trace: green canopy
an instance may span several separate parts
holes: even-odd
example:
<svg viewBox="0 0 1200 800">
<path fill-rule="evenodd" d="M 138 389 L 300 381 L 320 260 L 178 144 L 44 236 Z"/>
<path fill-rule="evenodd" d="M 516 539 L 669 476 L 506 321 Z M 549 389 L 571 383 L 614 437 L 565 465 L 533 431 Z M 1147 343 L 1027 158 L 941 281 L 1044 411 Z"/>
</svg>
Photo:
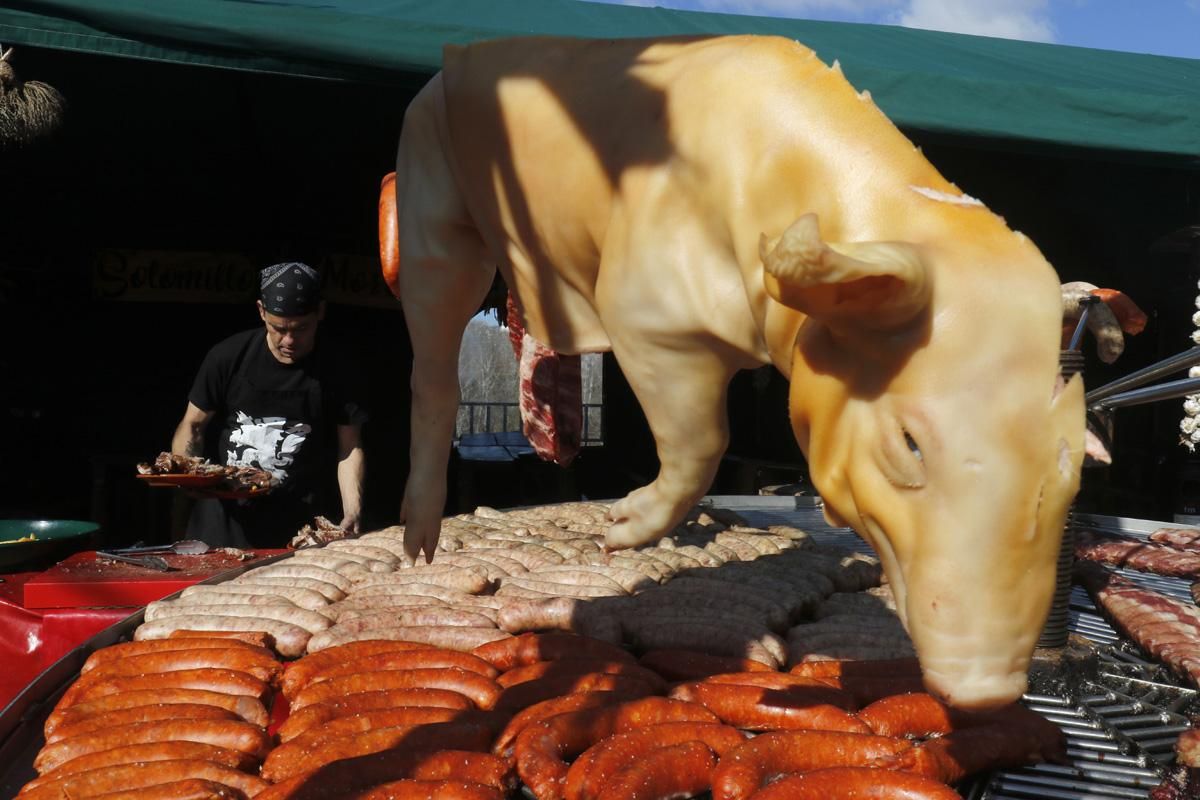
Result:
<svg viewBox="0 0 1200 800">
<path fill-rule="evenodd" d="M 684 12 L 564 0 L 131 0 L 9 0 L 0 11 L 0 42 L 218 67 L 351 80 L 409 82 L 413 73 L 431 73 L 440 66 L 442 44 L 508 36 L 537 34 L 606 37 L 749 33 L 785 35 L 812 47 L 827 62 L 839 60 L 853 85 L 870 91 L 881 108 L 901 127 L 961 137 L 1006 140 L 1024 145 L 1092 148 L 1193 168 L 1200 167 L 1200 60 L 1141 55 L 882 26 Z"/>
</svg>

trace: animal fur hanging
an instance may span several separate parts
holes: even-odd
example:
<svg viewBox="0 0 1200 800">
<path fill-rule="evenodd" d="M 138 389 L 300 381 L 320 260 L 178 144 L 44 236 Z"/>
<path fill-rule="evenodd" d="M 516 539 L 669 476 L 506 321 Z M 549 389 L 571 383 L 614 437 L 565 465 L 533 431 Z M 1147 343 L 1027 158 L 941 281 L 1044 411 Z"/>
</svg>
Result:
<svg viewBox="0 0 1200 800">
<path fill-rule="evenodd" d="M 54 131 L 61 125 L 65 112 L 66 102 L 62 95 L 50 85 L 37 81 L 21 81 L 11 63 L 13 49 L 4 50 L 0 46 L 0 151 L 23 146 Z"/>
</svg>

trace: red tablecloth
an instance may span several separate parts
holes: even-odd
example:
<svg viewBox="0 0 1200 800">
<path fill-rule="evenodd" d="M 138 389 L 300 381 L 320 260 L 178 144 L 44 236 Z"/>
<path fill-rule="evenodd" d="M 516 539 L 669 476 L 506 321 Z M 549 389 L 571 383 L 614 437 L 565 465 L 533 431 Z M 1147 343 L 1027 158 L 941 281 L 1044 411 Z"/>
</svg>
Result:
<svg viewBox="0 0 1200 800">
<path fill-rule="evenodd" d="M 5 574 L 0 585 L 0 665 L 0 709 L 5 706 L 42 671 L 62 656 L 98 632 L 136 612 L 137 608 L 62 608 L 31 610 L 22 607 L 22 586 L 39 572 Z"/>
</svg>

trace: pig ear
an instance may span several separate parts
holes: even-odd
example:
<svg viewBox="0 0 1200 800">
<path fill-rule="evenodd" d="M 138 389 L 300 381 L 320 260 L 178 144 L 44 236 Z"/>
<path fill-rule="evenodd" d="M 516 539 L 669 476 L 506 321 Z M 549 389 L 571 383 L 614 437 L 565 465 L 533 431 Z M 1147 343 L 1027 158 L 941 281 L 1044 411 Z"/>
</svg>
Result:
<svg viewBox="0 0 1200 800">
<path fill-rule="evenodd" d="M 830 245 L 821 240 L 816 214 L 806 214 L 792 224 L 776 242 L 769 242 L 765 236 L 760 237 L 760 257 L 764 266 L 764 281 L 768 293 L 780 303 L 827 322 L 859 323 L 874 328 L 886 328 L 909 320 L 927 306 L 931 291 L 930 276 L 916 248 L 904 242 L 873 242 Z"/>
</svg>

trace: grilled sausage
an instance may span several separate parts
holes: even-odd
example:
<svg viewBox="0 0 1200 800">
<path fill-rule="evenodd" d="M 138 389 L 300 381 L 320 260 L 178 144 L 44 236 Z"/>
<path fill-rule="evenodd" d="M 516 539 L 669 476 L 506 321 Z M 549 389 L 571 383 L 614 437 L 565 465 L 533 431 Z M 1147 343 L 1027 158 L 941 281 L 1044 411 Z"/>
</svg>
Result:
<svg viewBox="0 0 1200 800">
<path fill-rule="evenodd" d="M 133 723 L 172 719 L 228 719 L 237 720 L 241 718 L 232 711 L 217 706 L 209 705 L 180 703 L 138 706 L 96 714 L 71 723 L 60 725 L 51 733 L 46 736 L 46 743 L 51 744 L 55 742 L 95 731 Z"/>
<path fill-rule="evenodd" d="M 694 683 L 678 686 L 670 695 L 675 698 L 691 700 L 712 711 L 722 722 L 746 730 L 808 729 L 867 733 L 871 732 L 867 726 L 844 708 L 853 704 L 845 693 L 826 687 L 800 687 L 784 690 L 765 689 L 751 686 Z"/>
<path fill-rule="evenodd" d="M 421 651 L 401 651 L 368 656 L 328 667 L 313 673 L 310 684 L 344 675 L 397 670 L 424 668 L 443 668 L 454 667 L 478 674 L 486 678 L 495 680 L 499 672 L 484 660 L 467 653 L 449 650 L 430 649 Z"/>
<path fill-rule="evenodd" d="M 251 754 L 199 742 L 183 741 L 171 741 L 129 745 L 91 753 L 68 761 L 42 776 L 29 782 L 25 788 L 34 788 L 50 781 L 80 773 L 119 765 L 174 760 L 200 760 L 244 771 L 257 768 L 258 760 Z"/>
<path fill-rule="evenodd" d="M 91 753 L 127 745 L 175 740 L 201 742 L 243 752 L 260 757 L 265 754 L 270 744 L 264 729 L 240 721 L 224 720 L 162 720 L 117 726 L 64 740 L 43 747 L 35 759 L 34 767 L 40 774 L 44 774 L 72 759 Z"/>
<path fill-rule="evenodd" d="M 122 790 L 95 796 L 94 800 L 244 800 L 244 793 L 223 784 L 201 779 L 187 779 L 180 781 L 175 781 L 141 789 Z"/>
<path fill-rule="evenodd" d="M 571 658 L 593 658 L 611 661 L 636 662 L 632 655 L 619 646 L 589 637 L 566 633 L 526 633 L 519 636 L 486 644 L 473 650 L 474 654 L 487 661 L 503 672 L 522 666 L 526 666 L 539 662 Z"/>
<path fill-rule="evenodd" d="M 697 795 L 708 789 L 716 759 L 711 749 L 699 741 L 688 741 L 658 748 L 647 753 L 614 777 L 598 795 L 598 800 L 666 800 Z"/>
<path fill-rule="evenodd" d="M 194 636 L 205 638 L 171 638 L 166 640 L 134 641 L 118 643 L 93 652 L 85 662 L 81 669 L 81 674 L 86 674 L 98 666 L 107 662 L 127 657 L 172 651 L 208 649 L 241 649 L 256 653 L 269 660 L 274 660 L 274 655 L 263 645 L 251 644 L 233 639 L 211 637 L 206 634 L 195 633 Z M 184 631 L 178 633 L 193 633 Z"/>
<path fill-rule="evenodd" d="M 249 674 L 265 682 L 275 681 L 282 672 L 282 665 L 271 656 L 243 650 L 206 648 L 143 654 L 112 660 L 94 668 L 76 682 L 63 697 L 72 699 L 87 686 L 111 678 L 155 674 L 184 670 L 213 668 L 231 670 Z"/>
<path fill-rule="evenodd" d="M 545 678 L 549 679 L 569 675 L 581 675 L 589 673 L 598 673 L 631 676 L 641 679 L 655 688 L 655 694 L 666 689 L 666 684 L 658 674 L 630 662 L 626 659 L 616 660 L 607 660 L 591 658 L 568 658 L 552 661 L 544 661 L 514 668 L 505 672 L 495 680 L 500 686 L 506 688 L 530 681 Z"/>
<path fill-rule="evenodd" d="M 512 718 L 493 743 L 492 751 L 506 760 L 512 760 L 514 742 L 523 729 L 558 714 L 616 704 L 643 697 L 646 692 L 596 691 L 578 693 L 555 697 L 535 703 L 523 709 Z"/>
<path fill-rule="evenodd" d="M 199 704 L 228 710 L 247 722 L 265 727 L 270 722 L 263 703 L 251 697 L 197 689 L 159 689 L 115 693 L 84 703 L 79 703 L 50 715 L 46 722 L 44 732 L 48 739 L 60 726 L 66 726 L 109 713 L 139 707 L 172 704 Z"/>
<path fill-rule="evenodd" d="M 500 695 L 500 688 L 491 680 L 472 672 L 452 667 L 448 668 L 418 669 L 346 675 L 308 685 L 292 699 L 291 709 L 301 709 L 308 705 L 359 692 L 392 689 L 436 688 L 457 692 L 467 697 L 481 709 L 491 709 Z"/>
<path fill-rule="evenodd" d="M 365 657 L 381 653 L 423 649 L 430 649 L 429 644 L 387 640 L 364 640 L 323 650 L 318 654 L 309 654 L 297 661 L 286 664 L 281 684 L 284 695 L 290 698 L 311 680 L 311 676 L 332 665 L 351 662 Z"/>
<path fill-rule="evenodd" d="M 658 688 L 656 684 L 635 676 L 600 673 L 587 673 L 579 675 L 570 674 L 548 677 L 516 685 L 503 690 L 495 705 L 497 711 L 516 712 L 541 701 L 560 696 L 584 692 L 613 691 L 641 696 L 655 694 Z"/>
<path fill-rule="evenodd" d="M 644 653 L 638 661 L 641 665 L 656 672 L 667 680 L 676 681 L 687 681 L 703 679 L 712 675 L 756 671 L 771 671 L 772 668 L 758 661 L 731 656 L 721 656 L 695 651 L 676 649 L 659 649 Z"/>
<path fill-rule="evenodd" d="M 268 696 L 270 689 L 267 683 L 245 672 L 224 669 L 207 668 L 174 671 L 147 675 L 110 678 L 87 686 L 67 703 L 65 694 L 54 711 L 62 710 L 74 705 L 89 702 L 114 694 L 139 691 L 157 691 L 169 689 L 197 689 L 253 698 L 262 701 Z"/>
<path fill-rule="evenodd" d="M 862 767 L 839 767 L 819 770 L 783 779 L 751 795 L 756 800 L 829 800 L 829 798 L 850 796 L 864 800 L 961 800 L 961 796 L 949 787 L 928 778 L 880 768 Z"/>
<path fill-rule="evenodd" d="M 121 790 L 143 789 L 164 783 L 188 779 L 208 780 L 233 788 L 250 797 L 257 795 L 268 784 L 259 778 L 237 770 L 202 760 L 164 760 L 145 763 L 138 763 L 104 767 L 74 774 L 46 782 L 33 789 L 25 788 L 21 795 L 24 800 L 59 800 L 63 798 L 90 798 Z"/>
<path fill-rule="evenodd" d="M 280 741 L 286 742 L 313 727 L 349 715 L 401 707 L 417 707 L 467 710 L 475 708 L 473 701 L 458 693 L 440 689 L 396 689 L 392 690 L 363 692 L 308 705 L 290 714 L 277 731 Z"/>
<path fill-rule="evenodd" d="M 387 783 L 353 795 L 351 800 L 503 800 L 504 794 L 493 787 L 457 780 L 421 780 L 405 779 L 398 781 Z"/>
</svg>

